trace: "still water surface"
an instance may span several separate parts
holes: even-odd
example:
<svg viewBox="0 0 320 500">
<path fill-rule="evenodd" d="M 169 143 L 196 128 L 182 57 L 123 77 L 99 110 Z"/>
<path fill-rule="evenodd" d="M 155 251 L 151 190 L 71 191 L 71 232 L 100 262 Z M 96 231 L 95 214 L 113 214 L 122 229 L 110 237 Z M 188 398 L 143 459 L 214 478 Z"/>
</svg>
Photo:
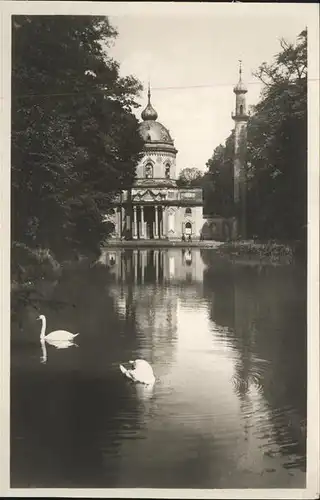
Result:
<svg viewBox="0 0 320 500">
<path fill-rule="evenodd" d="M 11 382 L 11 487 L 69 487 L 240 488 L 305 487 L 306 389 L 306 328 L 305 275 L 298 267 L 267 268 L 236 266 L 224 261 L 209 250 L 164 250 L 116 251 L 102 255 L 100 266 L 65 272 L 51 293 L 50 300 L 39 300 L 30 305 L 18 308 L 12 327 Z M 157 380 L 152 392 L 132 384 L 120 374 L 119 363 L 142 357 L 151 363 Z M 46 344 L 46 363 L 40 363 L 44 353 L 39 338 L 41 325 L 35 320 L 39 312 L 46 315 L 48 332 L 60 328 L 80 333 L 77 344 L 65 349 Z"/>
</svg>

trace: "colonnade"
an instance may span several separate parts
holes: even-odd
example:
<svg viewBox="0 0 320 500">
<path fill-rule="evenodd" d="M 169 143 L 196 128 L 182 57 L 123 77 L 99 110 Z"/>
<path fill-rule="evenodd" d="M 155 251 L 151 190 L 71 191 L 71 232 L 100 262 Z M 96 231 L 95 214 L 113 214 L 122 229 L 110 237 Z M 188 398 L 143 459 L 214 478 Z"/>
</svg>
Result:
<svg viewBox="0 0 320 500">
<path fill-rule="evenodd" d="M 154 239 L 160 239 L 164 237 L 166 232 L 165 221 L 165 207 L 156 205 L 153 207 L 154 211 L 154 218 L 152 222 L 145 220 L 145 205 L 133 205 L 133 215 L 132 234 L 134 239 L 150 239 L 150 228 L 148 229 L 146 225 L 152 223 L 153 229 L 152 233 Z M 139 211 L 140 217 L 137 216 Z"/>
</svg>

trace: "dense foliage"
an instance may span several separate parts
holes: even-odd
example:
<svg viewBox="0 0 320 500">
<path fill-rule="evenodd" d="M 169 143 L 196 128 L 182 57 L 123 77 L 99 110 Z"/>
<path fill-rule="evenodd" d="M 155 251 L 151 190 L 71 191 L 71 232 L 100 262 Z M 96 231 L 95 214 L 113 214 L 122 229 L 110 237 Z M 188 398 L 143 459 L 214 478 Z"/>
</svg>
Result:
<svg viewBox="0 0 320 500">
<path fill-rule="evenodd" d="M 97 249 L 101 240 L 105 235 L 105 227 L 102 221 L 103 212 L 107 210 L 115 194 L 122 188 L 130 187 L 135 175 L 135 167 L 143 146 L 137 127 L 138 123 L 131 111 L 136 105 L 134 99 L 142 86 L 132 77 L 120 78 L 118 63 L 108 56 L 108 48 L 117 35 L 107 18 L 91 16 L 13 16 L 12 30 L 12 240 L 33 247 L 50 248 L 57 256 L 76 251 L 84 252 Z"/>
<path fill-rule="evenodd" d="M 232 134 L 228 137 L 224 146 L 220 144 L 214 151 L 213 155 L 208 161 L 206 166 L 208 170 L 204 176 L 204 210 L 205 214 L 216 215 L 222 215 L 225 217 L 229 217 L 233 215 L 233 174 L 234 152 L 234 134 Z"/>
<path fill-rule="evenodd" d="M 263 82 L 264 86 L 260 101 L 252 110 L 248 125 L 248 149 L 247 153 L 248 181 L 247 215 L 249 233 L 263 238 L 292 239 L 304 240 L 306 231 L 307 187 L 307 30 L 299 35 L 295 45 L 281 41 L 281 50 L 272 64 L 262 63 L 255 75 Z M 232 144 L 233 138 L 231 134 L 224 146 L 218 146 L 207 164 L 208 170 L 206 176 L 213 186 L 213 192 L 207 196 L 206 202 L 209 207 L 209 212 L 229 216 L 232 211 Z"/>
<path fill-rule="evenodd" d="M 187 187 L 201 187 L 202 185 L 202 179 L 203 175 L 202 172 L 198 169 L 194 167 L 186 167 L 180 171 L 179 175 L 177 179 L 177 186 L 182 188 Z"/>
</svg>

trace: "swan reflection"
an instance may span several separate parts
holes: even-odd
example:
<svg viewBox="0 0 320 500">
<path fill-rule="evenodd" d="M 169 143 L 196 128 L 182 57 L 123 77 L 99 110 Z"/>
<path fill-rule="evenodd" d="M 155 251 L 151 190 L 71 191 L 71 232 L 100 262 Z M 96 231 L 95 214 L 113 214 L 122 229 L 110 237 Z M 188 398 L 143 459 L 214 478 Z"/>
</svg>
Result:
<svg viewBox="0 0 320 500">
<path fill-rule="evenodd" d="M 40 343 L 41 343 L 42 354 L 41 359 L 41 363 L 45 364 L 47 361 L 47 354 L 46 343 L 58 349 L 66 349 L 70 347 L 78 347 L 78 345 L 72 340 L 64 340 L 44 339 L 46 340 L 41 339 Z"/>
<path fill-rule="evenodd" d="M 153 383 L 148 385 L 140 384 L 135 384 L 135 386 L 137 397 L 139 400 L 144 401 L 151 399 L 154 393 L 154 389 L 155 383 Z"/>
</svg>

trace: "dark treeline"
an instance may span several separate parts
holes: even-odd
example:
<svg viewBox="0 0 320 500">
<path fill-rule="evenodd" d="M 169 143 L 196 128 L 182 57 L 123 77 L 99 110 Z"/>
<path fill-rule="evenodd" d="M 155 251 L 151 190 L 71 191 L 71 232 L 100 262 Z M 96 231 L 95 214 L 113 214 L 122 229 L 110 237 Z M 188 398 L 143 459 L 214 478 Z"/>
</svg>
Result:
<svg viewBox="0 0 320 500">
<path fill-rule="evenodd" d="M 262 63 L 254 75 L 263 83 L 262 95 L 257 105 L 251 108 L 248 126 L 247 151 L 247 176 L 248 180 L 247 201 L 248 237 L 256 236 L 262 240 L 275 239 L 284 241 L 297 240 L 305 242 L 307 218 L 307 30 L 298 36 L 295 46 L 281 39 L 281 49 L 271 64 Z M 233 175 L 234 137 L 233 131 L 226 140 L 225 145 L 219 145 L 207 163 L 207 171 L 200 180 L 196 171 L 192 175 L 188 171 L 189 185 L 202 186 L 204 190 L 204 213 L 229 217 L 234 215 L 233 196 Z M 182 171 L 182 182 L 186 185 L 185 173 Z"/>
<path fill-rule="evenodd" d="M 120 189 L 131 187 L 135 174 L 135 169 L 143 144 L 138 132 L 138 122 L 131 110 L 137 106 L 135 98 L 141 90 L 141 84 L 131 76 L 123 78 L 119 76 L 119 64 L 108 56 L 108 48 L 118 34 L 106 18 L 91 16 L 14 16 L 12 23 L 12 151 L 11 169 L 12 185 L 12 248 L 30 248 L 34 255 L 39 249 L 49 249 L 58 260 L 86 252 L 97 252 L 101 241 L 106 237 L 106 227 L 102 220 L 102 214 L 110 207 L 113 197 Z"/>
</svg>

